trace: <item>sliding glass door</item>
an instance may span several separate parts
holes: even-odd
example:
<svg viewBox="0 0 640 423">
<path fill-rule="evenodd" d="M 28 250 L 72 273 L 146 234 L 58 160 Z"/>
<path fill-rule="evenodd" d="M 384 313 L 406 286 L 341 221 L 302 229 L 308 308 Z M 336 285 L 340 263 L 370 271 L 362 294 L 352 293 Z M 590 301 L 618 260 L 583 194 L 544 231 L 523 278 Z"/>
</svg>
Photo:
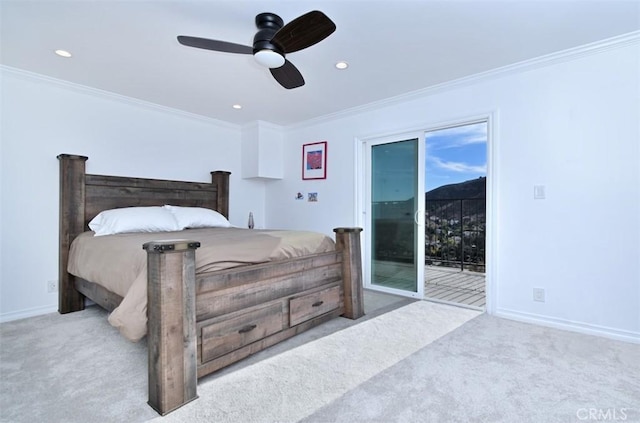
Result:
<svg viewBox="0 0 640 423">
<path fill-rule="evenodd" d="M 365 251 L 367 258 L 365 284 L 368 288 L 422 299 L 424 290 L 424 194 L 424 170 L 424 155 L 419 136 L 410 135 L 390 138 L 381 138 L 365 142 L 365 151 L 367 167 L 365 225 L 368 236 Z"/>
<path fill-rule="evenodd" d="M 426 297 L 432 300 L 480 308 L 485 307 L 485 269 L 489 246 L 489 227 L 488 172 L 490 117 L 485 116 L 402 134 L 361 140 L 357 163 L 359 179 L 357 189 L 360 193 L 358 220 L 364 228 L 363 239 L 365 288 L 422 299 Z"/>
</svg>

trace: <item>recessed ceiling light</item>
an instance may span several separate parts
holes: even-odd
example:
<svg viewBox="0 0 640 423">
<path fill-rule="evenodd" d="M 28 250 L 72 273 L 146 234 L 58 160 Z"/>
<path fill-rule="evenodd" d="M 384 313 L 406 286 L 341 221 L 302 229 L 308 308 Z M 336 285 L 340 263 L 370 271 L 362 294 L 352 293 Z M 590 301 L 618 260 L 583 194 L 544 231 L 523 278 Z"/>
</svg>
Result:
<svg viewBox="0 0 640 423">
<path fill-rule="evenodd" d="M 335 67 L 338 69 L 343 70 L 348 68 L 349 67 L 348 63 L 344 61 L 341 61 L 337 63 L 336 62 Z"/>
<path fill-rule="evenodd" d="M 60 56 L 63 57 L 68 58 L 72 57 L 72 54 L 69 52 L 68 51 L 59 49 L 60 50 L 55 50 L 55 53 Z"/>
<path fill-rule="evenodd" d="M 242 105 L 238 104 L 234 104 L 232 107 L 235 109 L 238 109 L 236 110 L 242 109 Z"/>
</svg>

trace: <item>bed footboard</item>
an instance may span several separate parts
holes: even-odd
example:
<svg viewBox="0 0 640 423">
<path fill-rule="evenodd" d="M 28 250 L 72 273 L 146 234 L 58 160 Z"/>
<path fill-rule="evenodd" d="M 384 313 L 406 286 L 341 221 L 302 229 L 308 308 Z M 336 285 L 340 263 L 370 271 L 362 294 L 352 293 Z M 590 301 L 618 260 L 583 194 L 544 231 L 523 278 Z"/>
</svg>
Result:
<svg viewBox="0 0 640 423">
<path fill-rule="evenodd" d="M 276 263 L 245 267 L 242 276 L 233 276 L 231 271 L 215 272 L 195 279 L 195 251 L 199 243 L 192 241 L 176 240 L 148 243 L 144 245 L 148 255 L 148 305 L 149 403 L 159 414 L 164 415 L 197 398 L 197 378 L 213 372 L 232 363 L 340 315 L 354 320 L 364 315 L 362 272 L 360 252 L 360 228 L 335 228 L 337 253 L 323 253 L 316 256 L 290 260 L 282 264 Z M 232 300 L 236 292 L 240 292 L 247 286 L 255 286 L 250 297 L 255 299 L 266 293 L 273 295 L 257 303 Z M 210 308 L 217 304 L 222 314 L 212 318 L 216 310 L 206 313 L 199 309 L 196 296 Z M 217 292 L 200 293 L 204 285 L 217 287 Z"/>
</svg>

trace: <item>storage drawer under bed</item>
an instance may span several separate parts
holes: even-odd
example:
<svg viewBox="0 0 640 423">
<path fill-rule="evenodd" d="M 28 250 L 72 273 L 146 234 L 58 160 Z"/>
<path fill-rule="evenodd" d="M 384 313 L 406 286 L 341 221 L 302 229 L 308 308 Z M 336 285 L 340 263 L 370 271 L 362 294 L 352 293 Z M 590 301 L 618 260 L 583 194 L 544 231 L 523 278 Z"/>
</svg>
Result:
<svg viewBox="0 0 640 423">
<path fill-rule="evenodd" d="M 202 355 L 201 359 L 203 363 L 228 353 L 280 331 L 286 327 L 282 302 L 277 302 L 250 312 L 202 328 Z"/>
<path fill-rule="evenodd" d="M 330 288 L 325 289 L 311 293 L 298 297 L 292 298 L 289 302 L 289 325 L 292 327 L 326 313 L 339 308 L 341 304 L 341 286 L 335 286 Z"/>
</svg>

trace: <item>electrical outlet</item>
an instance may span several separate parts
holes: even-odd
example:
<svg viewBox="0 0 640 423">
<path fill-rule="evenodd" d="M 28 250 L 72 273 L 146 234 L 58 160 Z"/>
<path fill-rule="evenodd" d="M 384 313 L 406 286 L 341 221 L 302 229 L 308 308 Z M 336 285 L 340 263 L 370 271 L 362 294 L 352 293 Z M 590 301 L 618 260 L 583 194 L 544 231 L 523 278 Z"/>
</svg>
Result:
<svg viewBox="0 0 640 423">
<path fill-rule="evenodd" d="M 533 288 L 533 300 L 539 302 L 545 302 L 545 290 L 542 288 Z"/>
<path fill-rule="evenodd" d="M 58 281 L 56 280 L 51 280 L 47 281 L 47 292 L 50 293 L 56 293 L 58 290 Z"/>
</svg>

